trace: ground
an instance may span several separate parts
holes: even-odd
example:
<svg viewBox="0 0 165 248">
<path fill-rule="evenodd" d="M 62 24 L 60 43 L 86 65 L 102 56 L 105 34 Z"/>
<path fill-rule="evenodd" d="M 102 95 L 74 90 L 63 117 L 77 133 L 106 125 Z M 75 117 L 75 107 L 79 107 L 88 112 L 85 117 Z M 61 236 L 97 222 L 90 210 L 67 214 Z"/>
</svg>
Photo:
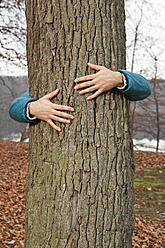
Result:
<svg viewBox="0 0 165 248">
<path fill-rule="evenodd" d="M 133 248 L 154 248 L 158 247 L 161 248 L 165 247 L 165 211 L 164 207 L 165 199 L 165 184 L 163 179 L 165 178 L 165 153 L 159 153 L 135 151 L 135 162 L 136 160 L 135 176 L 135 229 L 133 237 Z M 1 194 L 0 203 L 0 248 L 6 247 L 11 248 L 16 248 L 24 246 L 25 199 L 25 182 L 27 173 L 28 155 L 28 144 L 20 142 L 19 143 L 8 141 L 0 141 L 0 190 Z"/>
</svg>

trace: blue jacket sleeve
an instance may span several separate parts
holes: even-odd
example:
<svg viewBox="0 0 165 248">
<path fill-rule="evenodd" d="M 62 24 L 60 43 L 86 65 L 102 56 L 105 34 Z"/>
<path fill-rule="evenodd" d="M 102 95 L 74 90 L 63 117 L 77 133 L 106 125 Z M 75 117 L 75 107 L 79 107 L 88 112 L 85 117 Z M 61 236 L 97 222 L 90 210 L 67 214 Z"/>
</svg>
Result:
<svg viewBox="0 0 165 248">
<path fill-rule="evenodd" d="M 128 87 L 124 90 L 118 90 L 127 96 L 129 100 L 134 101 L 142 100 L 148 97 L 151 93 L 151 86 L 148 80 L 144 77 L 138 74 L 134 73 L 119 69 L 118 71 L 122 72 L 126 77 L 128 81 Z"/>
<path fill-rule="evenodd" d="M 11 104 L 9 110 L 9 114 L 11 118 L 19 122 L 26 123 L 34 122 L 35 121 L 28 120 L 26 117 L 25 111 L 26 107 L 26 106 L 29 102 L 37 100 L 36 98 L 29 98 L 29 89 L 27 89 L 22 95 L 14 100 Z"/>
</svg>

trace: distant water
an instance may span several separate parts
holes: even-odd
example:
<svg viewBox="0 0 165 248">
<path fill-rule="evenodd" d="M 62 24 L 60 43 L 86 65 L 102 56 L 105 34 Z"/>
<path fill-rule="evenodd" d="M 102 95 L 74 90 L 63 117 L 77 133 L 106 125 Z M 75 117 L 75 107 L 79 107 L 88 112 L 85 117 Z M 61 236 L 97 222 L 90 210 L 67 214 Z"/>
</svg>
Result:
<svg viewBox="0 0 165 248">
<path fill-rule="evenodd" d="M 145 138 L 141 140 L 133 139 L 134 149 L 135 150 L 146 151 L 150 151 L 154 152 L 156 151 L 157 141 L 153 139 L 151 140 L 150 140 L 146 138 Z M 159 142 L 159 152 L 165 152 L 165 140 L 162 140 L 162 138 Z"/>
<path fill-rule="evenodd" d="M 8 140 L 16 142 L 20 142 L 22 134 L 21 133 L 22 132 L 17 133 L 12 133 L 9 135 L 1 139 L 4 140 Z M 23 141 L 24 142 L 29 142 L 29 138 L 28 138 Z"/>
<path fill-rule="evenodd" d="M 155 152 L 156 150 L 156 144 L 157 146 L 156 140 L 150 140 L 146 138 L 140 140 L 134 139 L 133 138 L 134 150 L 145 151 L 150 151 Z M 4 140 L 8 140 L 18 142 L 20 142 L 21 136 L 21 132 L 17 133 L 12 133 L 6 137 L 2 139 Z M 159 152 L 165 152 L 165 140 L 160 140 L 159 147 Z M 25 142 L 29 142 L 29 141 L 28 137 L 27 139 L 23 141 Z"/>
</svg>

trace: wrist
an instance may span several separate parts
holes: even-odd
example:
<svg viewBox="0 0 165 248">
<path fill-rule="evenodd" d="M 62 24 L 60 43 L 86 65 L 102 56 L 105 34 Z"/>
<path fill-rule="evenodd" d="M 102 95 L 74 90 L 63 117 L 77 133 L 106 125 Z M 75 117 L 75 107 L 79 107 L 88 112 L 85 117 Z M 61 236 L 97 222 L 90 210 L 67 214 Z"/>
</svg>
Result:
<svg viewBox="0 0 165 248">
<path fill-rule="evenodd" d="M 35 116 L 35 102 L 37 101 L 32 101 L 34 102 L 30 102 L 29 105 L 29 114 L 33 116 Z"/>
<path fill-rule="evenodd" d="M 115 74 L 116 87 L 123 87 L 124 85 L 122 73 L 117 71 L 118 72 L 113 72 L 115 73 L 114 76 Z"/>
<path fill-rule="evenodd" d="M 32 121 L 37 119 L 37 117 L 35 115 L 31 114 L 30 110 L 30 106 L 32 102 L 28 102 L 25 108 L 25 115 L 28 120 Z"/>
</svg>

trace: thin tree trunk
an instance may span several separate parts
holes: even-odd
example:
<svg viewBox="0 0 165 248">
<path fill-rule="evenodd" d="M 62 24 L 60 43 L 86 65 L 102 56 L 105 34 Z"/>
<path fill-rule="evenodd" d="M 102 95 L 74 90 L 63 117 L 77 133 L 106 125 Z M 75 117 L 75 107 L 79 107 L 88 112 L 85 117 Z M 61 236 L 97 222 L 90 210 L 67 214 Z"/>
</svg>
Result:
<svg viewBox="0 0 165 248">
<path fill-rule="evenodd" d="M 154 58 L 155 62 L 155 74 L 153 84 L 153 90 L 155 103 L 156 113 L 156 124 L 157 132 L 156 137 L 157 143 L 156 148 L 156 152 L 158 152 L 159 148 L 160 132 L 160 127 L 159 112 L 159 104 L 156 91 L 157 77 L 157 59 L 156 57 Z"/>
<path fill-rule="evenodd" d="M 138 37 L 139 28 L 142 21 L 143 15 L 143 6 L 144 2 L 143 0 L 140 10 L 141 11 L 140 18 L 135 28 L 134 40 L 133 44 L 132 59 L 131 68 L 131 72 L 135 71 L 134 70 L 135 59 L 136 51 L 137 48 L 135 47 L 137 47 Z M 132 111 L 131 116 L 131 125 L 132 135 L 134 130 L 134 128 L 133 130 L 135 116 L 136 110 L 136 101 L 132 103 L 133 107 L 133 111 L 132 109 L 131 113 Z M 133 18 L 130 15 L 131 19 Z M 130 103 L 131 105 L 131 102 Z"/>
<path fill-rule="evenodd" d="M 87 101 L 85 96 L 80 96 L 74 89 L 74 78 L 93 72 L 86 67 L 88 61 L 114 69 L 119 68 L 125 68 L 125 53 L 124 0 L 103 1 L 89 0 L 78 1 L 54 0 L 48 1 L 42 0 L 38 1 L 26 0 L 26 10 L 28 34 L 27 47 L 30 93 L 34 97 L 40 97 L 57 88 L 61 89 L 59 95 L 54 101 L 67 105 L 73 105 L 75 109 L 74 120 L 69 126 L 61 124 L 62 131 L 59 133 L 51 128 L 46 122 L 40 122 L 36 125 L 31 126 L 30 131 L 29 167 L 26 188 L 26 221 L 25 248 L 50 248 L 76 247 L 81 248 L 106 247 L 117 248 L 131 247 L 131 240 L 134 227 L 133 214 L 133 182 L 134 164 L 132 144 L 130 129 L 128 105 L 127 101 L 123 95 L 114 90 L 101 95 L 95 100 Z"/>
</svg>

